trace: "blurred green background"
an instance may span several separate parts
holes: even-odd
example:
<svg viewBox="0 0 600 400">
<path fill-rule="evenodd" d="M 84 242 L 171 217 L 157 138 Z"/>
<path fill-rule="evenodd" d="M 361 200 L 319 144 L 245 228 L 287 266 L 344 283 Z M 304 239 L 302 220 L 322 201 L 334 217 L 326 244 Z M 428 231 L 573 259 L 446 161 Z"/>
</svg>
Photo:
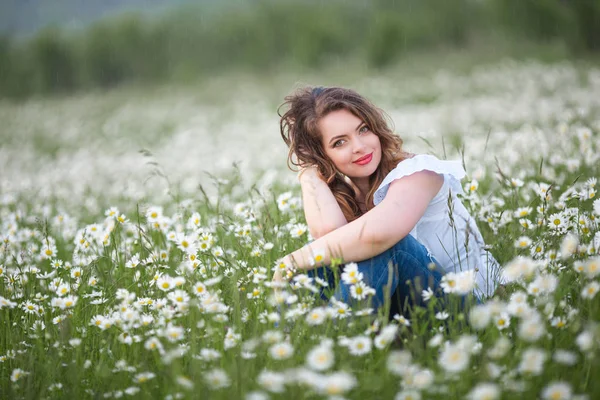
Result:
<svg viewBox="0 0 600 400">
<path fill-rule="evenodd" d="M 600 48 L 600 0 L 376 0 L 372 1 L 312 0 L 224 0 L 218 1 L 98 0 L 4 0 L 0 5 L 0 97 L 18 99 L 39 95 L 57 94 L 129 84 L 154 84 L 211 78 L 228 71 L 247 71 L 253 74 L 267 74 L 276 68 L 298 68 L 319 69 L 331 64 L 360 63 L 376 71 L 424 52 L 449 51 L 467 51 L 500 57 L 597 58 Z"/>
</svg>

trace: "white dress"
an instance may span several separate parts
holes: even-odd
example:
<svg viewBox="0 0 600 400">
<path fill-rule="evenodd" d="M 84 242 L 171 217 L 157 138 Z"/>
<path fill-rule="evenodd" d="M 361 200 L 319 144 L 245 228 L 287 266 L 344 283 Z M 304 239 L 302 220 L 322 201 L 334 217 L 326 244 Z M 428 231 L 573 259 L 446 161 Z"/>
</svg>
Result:
<svg viewBox="0 0 600 400">
<path fill-rule="evenodd" d="M 489 296 L 493 294 L 500 279 L 500 268 L 498 263 L 488 251 L 484 248 L 485 244 L 476 223 L 457 196 L 463 192 L 460 181 L 467 174 L 459 161 L 449 161 L 441 160 L 431 155 L 417 155 L 399 163 L 384 179 L 374 195 L 374 205 L 379 204 L 385 197 L 392 181 L 422 170 L 428 170 L 443 175 L 444 181 L 442 186 L 436 195 L 430 202 L 424 214 L 412 230 L 410 234 L 427 248 L 430 253 L 435 257 L 446 272 L 458 272 L 470 269 L 475 269 L 477 287 L 474 293 L 480 298 Z"/>
</svg>

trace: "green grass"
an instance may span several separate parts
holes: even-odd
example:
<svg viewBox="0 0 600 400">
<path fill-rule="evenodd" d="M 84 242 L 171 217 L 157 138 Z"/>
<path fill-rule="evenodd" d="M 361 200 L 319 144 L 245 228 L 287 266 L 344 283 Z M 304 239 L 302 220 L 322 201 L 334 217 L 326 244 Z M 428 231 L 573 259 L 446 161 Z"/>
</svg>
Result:
<svg viewBox="0 0 600 400">
<path fill-rule="evenodd" d="M 10 190 L 4 181 L 0 196 L 0 394 L 8 399 L 69 398 L 243 398 L 256 390 L 273 398 L 303 399 L 338 394 L 348 398 L 394 398 L 398 392 L 434 399 L 484 397 L 472 391 L 484 383 L 494 383 L 499 398 L 575 398 L 546 393 L 554 382 L 564 382 L 575 395 L 600 396 L 598 352 L 600 348 L 600 294 L 587 299 L 584 290 L 599 282 L 599 223 L 598 196 L 591 197 L 595 178 L 600 178 L 598 155 L 600 110 L 590 102 L 587 110 L 578 114 L 583 97 L 574 97 L 575 104 L 560 106 L 572 116 L 543 121 L 532 111 L 530 124 L 546 133 L 544 144 L 530 132 L 528 145 L 511 146 L 510 141 L 491 135 L 485 152 L 474 143 L 487 134 L 486 124 L 497 134 L 500 121 L 482 121 L 476 133 L 464 126 L 463 134 L 450 130 L 444 138 L 448 158 L 461 159 L 460 150 L 465 148 L 468 171 L 479 161 L 486 172 L 479 180 L 477 189 L 461 197 L 477 222 L 494 256 L 509 270 L 518 255 L 538 264 L 531 276 L 523 276 L 508 284 L 505 292 L 473 309 L 492 318 L 480 327 L 481 317 L 459 310 L 452 294 L 446 321 L 435 318 L 435 297 L 426 306 L 405 314 L 411 325 L 406 326 L 382 312 L 370 315 L 359 315 L 369 305 L 365 300 L 353 306 L 347 319 L 328 317 L 321 324 L 310 325 L 306 315 L 327 305 L 308 289 L 287 287 L 284 292 L 298 297 L 296 302 L 279 304 L 269 284 L 277 259 L 307 243 L 307 233 L 294 238 L 290 227 L 304 221 L 297 186 L 279 174 L 270 185 L 244 180 L 245 168 L 235 168 L 206 177 L 190 192 L 155 160 L 157 188 L 170 190 L 167 196 L 151 190 L 138 200 L 128 194 L 116 199 L 109 196 L 111 186 L 103 181 L 71 196 L 58 193 L 62 185 L 38 188 L 38 195 Z M 380 349 L 374 346 L 365 355 L 353 355 L 344 344 L 344 338 L 374 338 L 388 326 L 398 326 L 392 340 Z M 335 363 L 324 371 L 309 370 L 306 357 L 317 346 L 330 346 Z M 146 140 L 168 145 L 169 131 L 176 131 L 167 118 Z M 501 121 L 513 140 L 528 138 L 520 123 L 507 119 Z M 274 344 L 288 342 L 294 350 L 290 358 L 278 359 L 271 354 Z M 574 254 L 558 255 L 568 234 L 573 235 L 581 245 Z M 417 94 L 412 103 L 424 108 L 453 103 L 444 96 L 432 102 Z M 531 229 L 525 229 L 514 214 L 519 207 L 531 207 Z M 208 247 L 187 254 L 177 233 Z M 46 155 L 65 147 L 41 140 L 35 154 Z M 542 334 L 534 339 L 523 327 L 537 316 Z M 162 277 L 184 278 L 180 285 L 162 291 Z M 90 129 L 69 142 L 73 149 L 99 130 Z M 553 185 L 547 200 L 533 188 L 539 182 Z M 89 101 L 116 107 L 119 91 L 109 93 L 107 104 L 97 97 Z M 47 105 L 47 111 L 76 105 L 77 98 Z M 549 143 L 555 152 L 540 159 L 534 149 Z M 56 278 L 69 285 L 69 294 L 57 294 Z M 144 128 L 144 106 L 139 107 L 141 125 L 128 128 L 128 134 Z M 76 297 L 73 307 L 60 308 L 60 298 Z M 564 219 L 564 227 L 557 230 L 551 226 L 556 213 Z M 91 322 L 99 315 L 111 323 L 104 329 Z M 521 297 L 530 311 L 521 315 L 515 300 Z M 447 369 L 466 356 L 466 364 L 454 373 Z M 522 249 L 514 243 L 525 235 L 532 241 Z M 511 186 L 507 178 L 521 178 L 524 186 Z M 10 134 L 17 138 L 23 126 L 15 123 Z M 289 191 L 288 209 L 277 198 Z M 228 376 L 220 389 L 215 371 Z M 93 126 L 102 126 L 103 114 L 99 111 Z M 206 285 L 202 296 L 196 295 L 199 281 Z M 104 213 L 117 204 L 120 210 L 111 216 Z M 116 174 L 119 164 L 111 170 L 96 173 Z M 274 98 L 267 87 L 263 99 Z M 341 371 L 354 378 L 332 375 Z M 264 370 L 278 374 L 267 379 Z M 534 358 L 543 357 L 538 370 Z M 585 128 L 589 138 L 580 135 Z"/>
</svg>

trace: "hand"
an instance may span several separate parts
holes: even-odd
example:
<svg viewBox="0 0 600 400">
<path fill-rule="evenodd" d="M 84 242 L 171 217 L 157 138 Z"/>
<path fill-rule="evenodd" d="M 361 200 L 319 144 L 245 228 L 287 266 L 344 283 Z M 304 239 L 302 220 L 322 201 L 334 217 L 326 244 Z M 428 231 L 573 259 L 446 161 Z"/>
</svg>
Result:
<svg viewBox="0 0 600 400">
<path fill-rule="evenodd" d="M 278 284 L 277 286 L 282 285 L 283 283 L 283 274 L 281 269 L 277 268 L 274 273 L 273 275 L 272 282 Z"/>
<path fill-rule="evenodd" d="M 275 267 L 275 270 L 273 275 L 272 282 L 276 284 L 275 286 L 283 286 L 284 282 L 289 280 L 293 276 L 292 269 L 292 264 L 289 256 L 285 256 L 285 257 L 278 261 Z"/>
<path fill-rule="evenodd" d="M 318 179 L 323 180 L 323 178 L 319 172 L 317 166 L 313 165 L 308 165 L 306 166 L 302 166 L 299 171 L 297 175 L 298 180 L 300 181 L 304 176 L 307 177 L 313 177 Z"/>
</svg>

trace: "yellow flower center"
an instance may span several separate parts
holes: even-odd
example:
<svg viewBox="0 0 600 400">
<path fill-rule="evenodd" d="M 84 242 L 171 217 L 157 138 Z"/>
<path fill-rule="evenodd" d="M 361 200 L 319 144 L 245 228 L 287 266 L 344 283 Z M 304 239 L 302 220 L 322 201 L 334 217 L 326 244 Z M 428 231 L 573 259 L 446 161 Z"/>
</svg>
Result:
<svg viewBox="0 0 600 400">
<path fill-rule="evenodd" d="M 550 397 L 553 400 L 561 400 L 563 397 L 561 393 L 557 391 L 556 391 L 552 393 Z"/>
</svg>

